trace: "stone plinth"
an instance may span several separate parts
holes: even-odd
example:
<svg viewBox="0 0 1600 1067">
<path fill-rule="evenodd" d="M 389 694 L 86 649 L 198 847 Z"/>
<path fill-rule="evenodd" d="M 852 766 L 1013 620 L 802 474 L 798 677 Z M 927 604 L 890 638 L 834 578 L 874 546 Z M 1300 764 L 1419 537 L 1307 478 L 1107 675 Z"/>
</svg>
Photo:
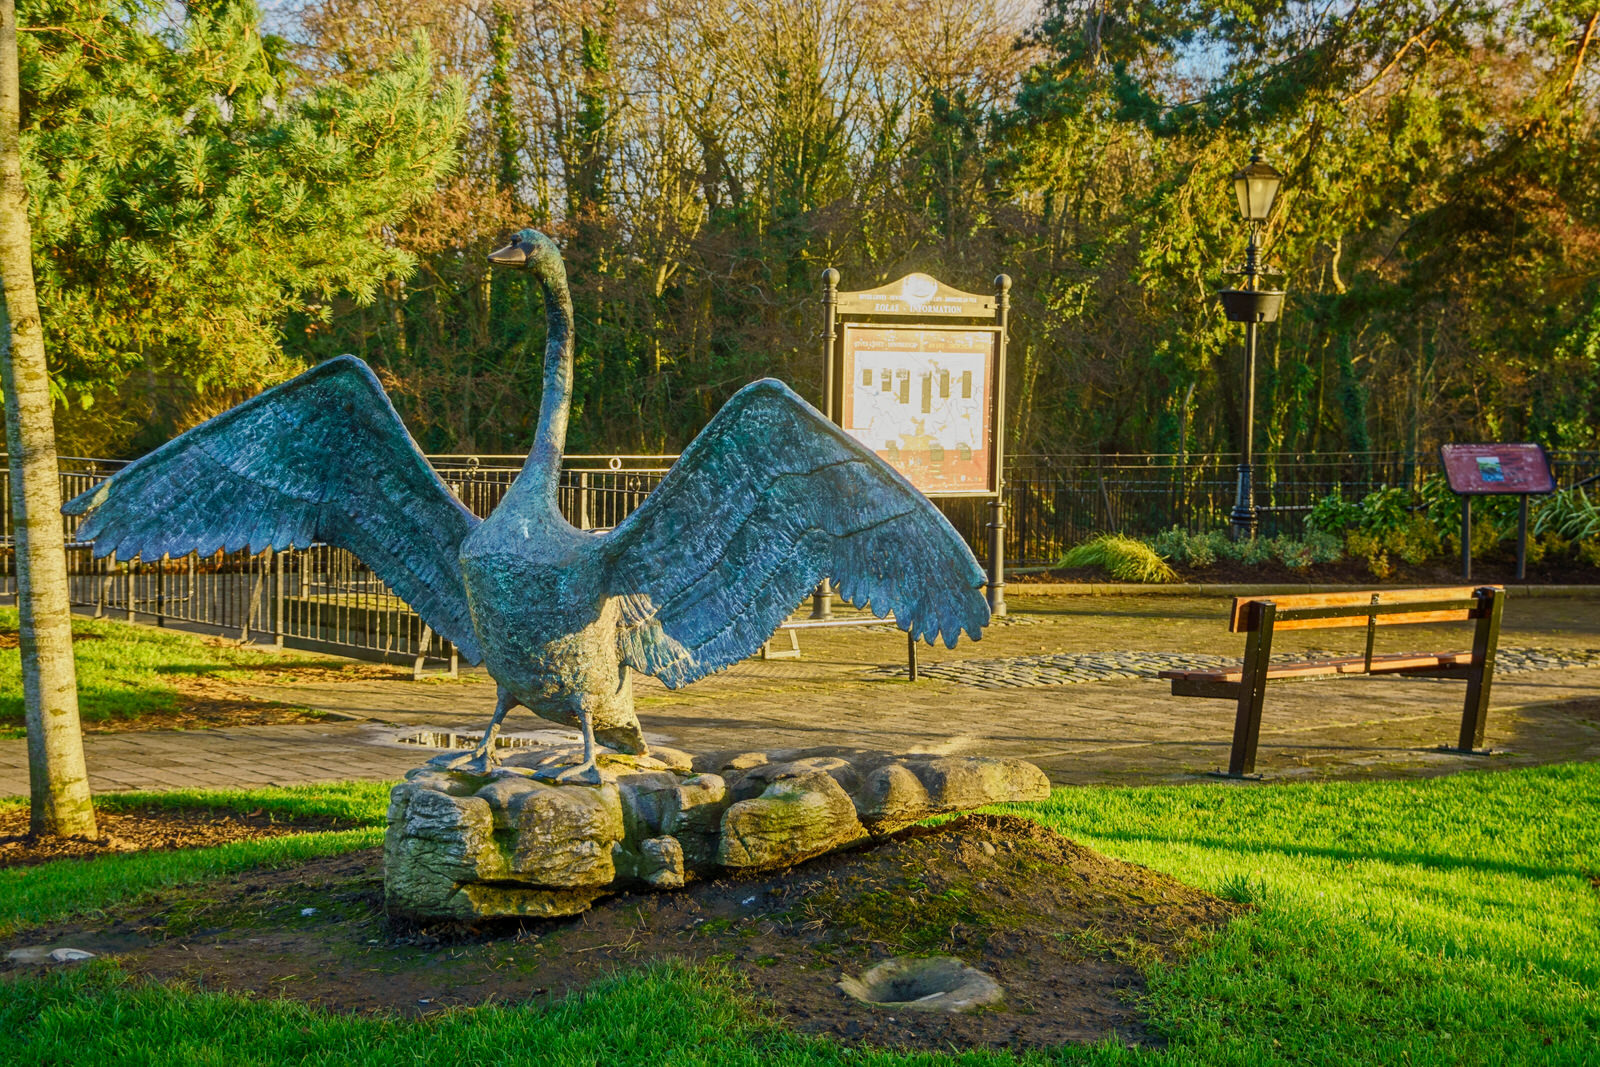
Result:
<svg viewBox="0 0 1600 1067">
<path fill-rule="evenodd" d="M 778 869 L 896 831 L 923 818 L 999 802 L 1044 799 L 1050 791 L 1044 772 L 1023 760 L 808 750 L 701 756 L 658 748 L 650 757 L 602 754 L 600 785 L 556 783 L 530 776 L 537 767 L 576 761 L 571 749 L 530 749 L 513 754 L 487 775 L 420 767 L 392 791 L 385 848 L 385 889 L 389 913 L 419 920 L 565 916 L 582 912 L 601 896 L 623 889 L 671 889 L 716 871 Z"/>
</svg>

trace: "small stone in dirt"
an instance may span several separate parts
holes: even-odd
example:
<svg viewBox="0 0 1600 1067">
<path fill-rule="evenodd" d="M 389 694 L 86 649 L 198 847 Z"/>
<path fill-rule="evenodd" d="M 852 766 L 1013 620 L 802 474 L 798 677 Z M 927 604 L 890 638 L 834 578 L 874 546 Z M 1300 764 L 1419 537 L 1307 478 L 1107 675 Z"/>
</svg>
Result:
<svg viewBox="0 0 1600 1067">
<path fill-rule="evenodd" d="M 308 917 L 316 915 L 318 911 L 317 907 L 306 907 L 301 909 L 300 914 L 303 917 Z"/>
</svg>

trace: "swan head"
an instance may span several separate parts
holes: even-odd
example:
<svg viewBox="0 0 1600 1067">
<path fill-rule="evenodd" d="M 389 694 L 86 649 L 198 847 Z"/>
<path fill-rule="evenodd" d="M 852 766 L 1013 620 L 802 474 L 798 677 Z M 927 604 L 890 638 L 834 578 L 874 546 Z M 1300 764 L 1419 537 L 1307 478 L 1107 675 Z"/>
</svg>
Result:
<svg viewBox="0 0 1600 1067">
<path fill-rule="evenodd" d="M 516 233 L 509 244 L 490 253 L 488 257 L 491 264 L 504 267 L 528 267 L 540 265 L 541 261 L 545 263 L 559 264 L 561 260 L 559 251 L 553 241 L 541 232 L 528 228 Z"/>
</svg>

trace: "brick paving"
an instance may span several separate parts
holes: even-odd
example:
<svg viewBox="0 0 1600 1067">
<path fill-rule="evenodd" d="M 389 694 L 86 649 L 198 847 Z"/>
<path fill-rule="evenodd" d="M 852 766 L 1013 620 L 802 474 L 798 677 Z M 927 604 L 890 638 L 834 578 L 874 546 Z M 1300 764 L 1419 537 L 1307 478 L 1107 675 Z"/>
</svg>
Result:
<svg viewBox="0 0 1600 1067">
<path fill-rule="evenodd" d="M 1163 656 L 1164 661 L 1237 659 L 1243 640 L 1226 632 L 1224 598 L 1076 598 L 1069 604 L 1013 596 L 1013 620 L 990 630 L 982 644 L 923 652 L 926 681 L 905 682 L 903 637 L 874 627 L 804 632 L 802 659 L 746 663 L 675 693 L 651 679 L 636 679 L 638 712 L 650 740 L 696 751 L 822 746 L 1028 757 L 1060 783 L 1190 782 L 1226 763 L 1234 708 L 1226 701 L 1173 698 L 1164 682 L 1143 676 L 1088 678 L 1061 685 L 977 687 L 955 679 L 980 649 L 1000 664 L 1089 662 L 1081 657 Z M 1600 758 L 1600 614 L 1594 601 L 1510 601 L 1502 643 L 1516 652 L 1503 663 L 1488 724 L 1491 758 L 1462 757 L 1433 751 L 1456 736 L 1463 687 L 1444 681 L 1351 677 L 1273 685 L 1268 692 L 1257 768 L 1269 780 L 1439 774 L 1461 769 Z M 278 785 L 352 778 L 395 779 L 433 753 L 399 740 L 425 727 L 479 732 L 493 705 L 493 686 L 480 673 L 457 680 L 254 685 L 248 695 L 311 707 L 344 719 L 315 724 L 91 734 L 84 741 L 95 790 Z M 1461 627 L 1411 627 L 1379 651 L 1424 647 L 1439 651 L 1467 646 L 1471 632 Z M 25 741 L 0 741 L 0 796 L 27 792 Z M 508 718 L 507 731 L 562 737 L 562 732 L 520 710 Z"/>
</svg>

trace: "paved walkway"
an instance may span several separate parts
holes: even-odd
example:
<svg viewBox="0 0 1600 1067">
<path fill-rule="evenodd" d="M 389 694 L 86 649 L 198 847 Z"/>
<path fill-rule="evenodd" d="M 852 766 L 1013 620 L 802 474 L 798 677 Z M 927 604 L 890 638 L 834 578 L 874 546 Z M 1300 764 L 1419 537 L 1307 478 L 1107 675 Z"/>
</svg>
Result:
<svg viewBox="0 0 1600 1067">
<path fill-rule="evenodd" d="M 1019 756 L 1036 761 L 1059 783 L 1189 782 L 1227 762 L 1234 708 L 1226 701 L 1173 698 L 1164 683 L 1125 668 L 1138 658 L 1237 657 L 1242 639 L 1226 634 L 1222 601 L 1122 598 L 1115 603 L 1059 605 L 1024 601 L 1015 620 L 992 629 L 983 643 L 923 654 L 933 677 L 912 685 L 903 680 L 903 637 L 864 629 L 804 633 L 800 660 L 750 661 L 675 694 L 649 678 L 637 680 L 638 713 L 651 741 L 696 751 L 840 745 L 884 750 Z M 1549 650 L 1512 657 L 1496 684 L 1487 735 L 1494 757 L 1461 757 L 1432 750 L 1456 738 L 1463 687 L 1452 682 L 1349 677 L 1269 687 L 1257 767 L 1268 780 L 1438 774 L 1463 769 L 1600 758 L 1600 665 L 1600 618 L 1590 602 L 1511 602 L 1503 642 L 1507 648 Z M 311 707 L 344 718 L 319 724 L 88 735 L 85 744 L 94 789 L 256 786 L 354 778 L 393 780 L 437 751 L 400 740 L 423 731 L 480 732 L 493 705 L 493 687 L 482 675 L 457 681 L 370 680 L 318 685 L 275 684 L 248 688 L 247 695 Z M 1407 627 L 1402 639 L 1383 634 L 1379 649 L 1462 648 L 1469 633 L 1464 627 Z M 0 741 L 0 796 L 27 791 L 25 742 Z M 1078 667 L 1099 657 L 1109 678 L 1026 678 L 1047 663 Z M 573 736 L 519 710 L 508 719 L 507 730 L 547 736 Z M 1013 676 L 984 688 L 983 679 L 997 669 Z M 1319 647 L 1328 647 L 1330 631 L 1315 631 Z"/>
</svg>

